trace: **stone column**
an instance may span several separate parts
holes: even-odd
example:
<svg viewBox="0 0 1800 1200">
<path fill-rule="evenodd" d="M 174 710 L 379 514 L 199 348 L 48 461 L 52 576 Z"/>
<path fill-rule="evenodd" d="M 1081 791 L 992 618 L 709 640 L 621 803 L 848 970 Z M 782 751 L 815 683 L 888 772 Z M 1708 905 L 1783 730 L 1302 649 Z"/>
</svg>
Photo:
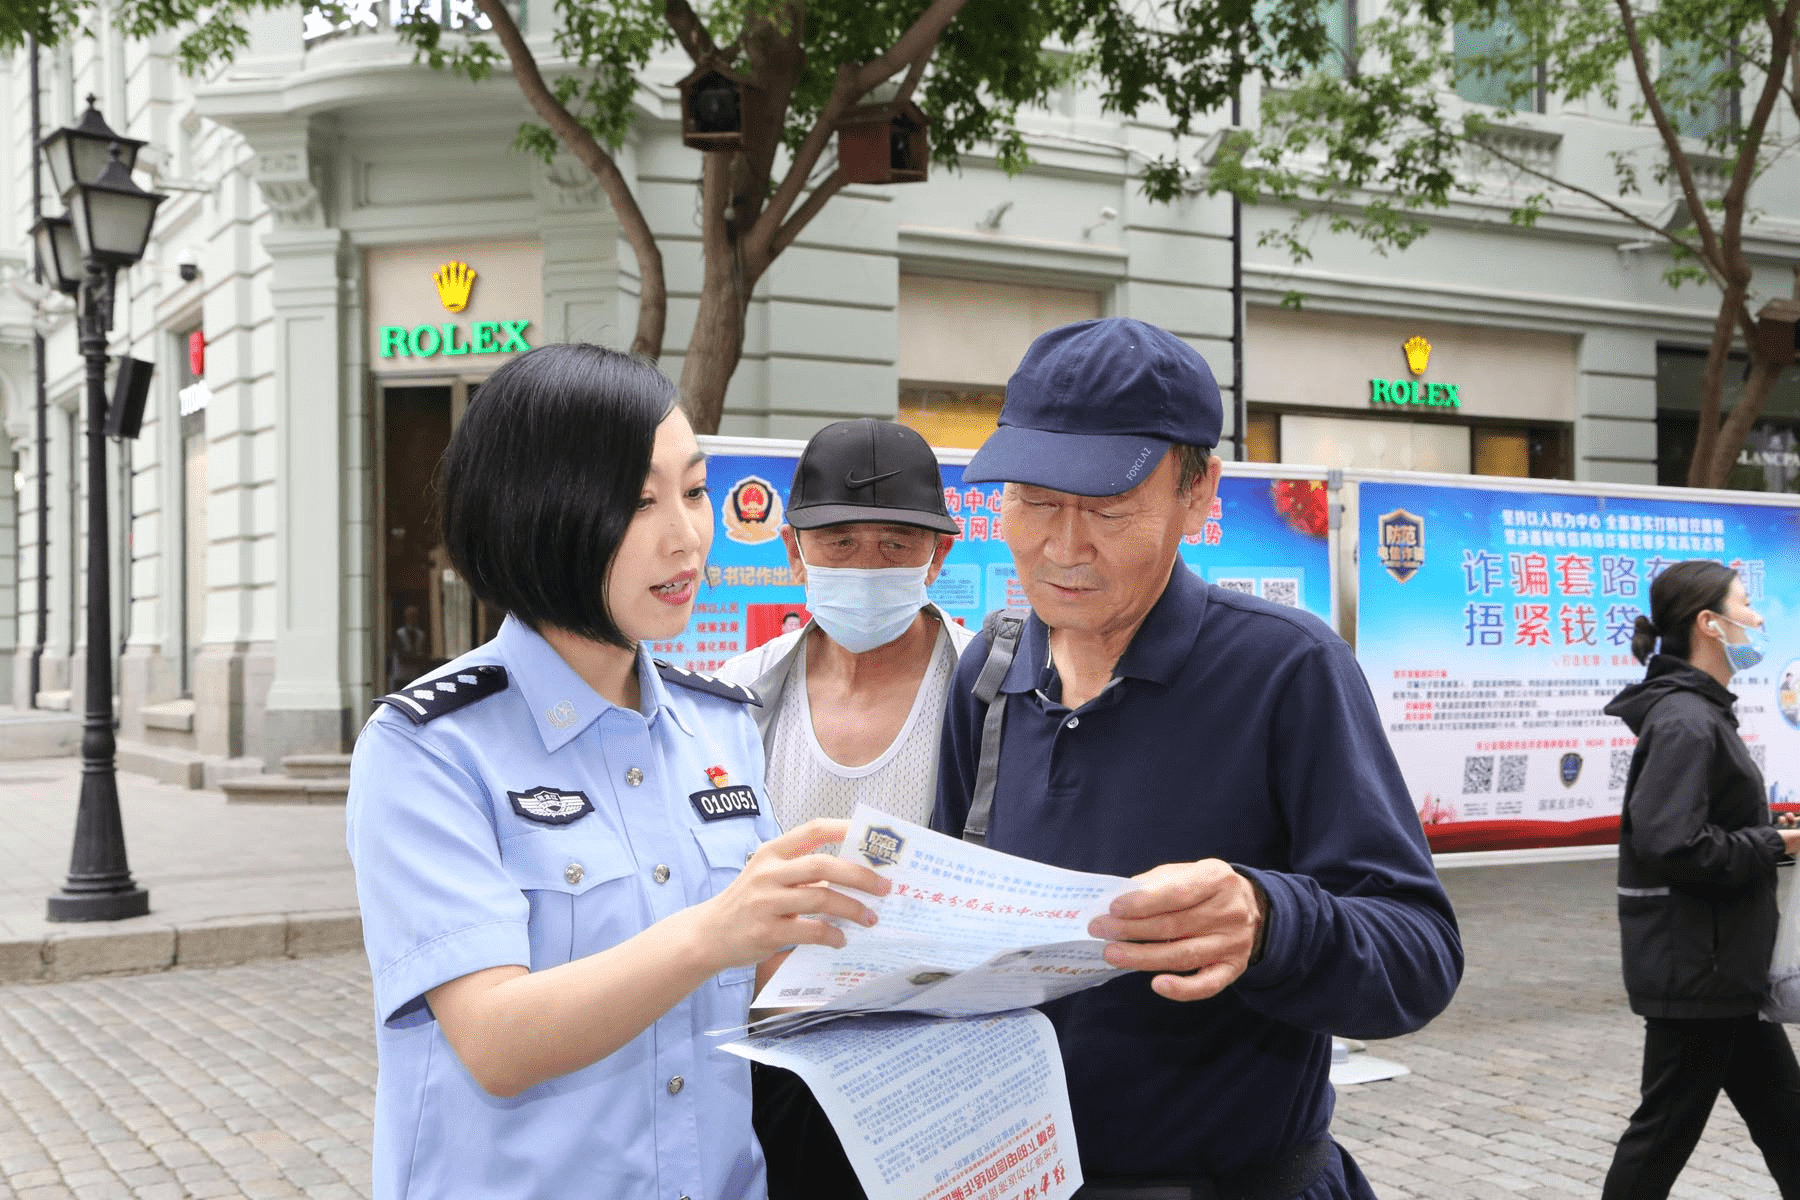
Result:
<svg viewBox="0 0 1800 1200">
<path fill-rule="evenodd" d="M 346 553 L 346 492 L 357 485 L 348 475 L 344 389 L 348 380 L 345 270 L 349 249 L 345 233 L 329 223 L 320 179 L 322 155 L 314 132 L 300 121 L 276 130 L 243 129 L 255 152 L 253 177 L 273 213 L 274 224 L 263 243 L 271 264 L 269 289 L 273 312 L 273 434 L 274 534 L 272 552 L 274 662 L 260 739 L 248 738 L 250 750 L 272 769 L 288 754 L 340 753 L 348 747 L 355 680 L 348 661 L 349 577 L 362 574 Z"/>
<path fill-rule="evenodd" d="M 1582 481 L 1655 484 L 1656 480 L 1656 343 L 1652 335 L 1610 331 L 1590 331 L 1583 336 L 1578 355 L 1578 409 L 1575 433 L 1575 478 Z"/>
</svg>

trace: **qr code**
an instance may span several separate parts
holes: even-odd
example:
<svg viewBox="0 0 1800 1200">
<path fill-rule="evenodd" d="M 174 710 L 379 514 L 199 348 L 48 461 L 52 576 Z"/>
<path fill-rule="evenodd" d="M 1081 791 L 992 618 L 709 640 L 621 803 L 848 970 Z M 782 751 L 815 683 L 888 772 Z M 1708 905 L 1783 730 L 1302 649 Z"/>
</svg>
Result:
<svg viewBox="0 0 1800 1200">
<path fill-rule="evenodd" d="M 1611 751 L 1609 760 L 1608 791 L 1619 791 L 1625 787 L 1629 776 L 1629 770 L 1633 755 L 1633 750 L 1628 748 L 1616 748 Z"/>
<path fill-rule="evenodd" d="M 1263 599 L 1275 604 L 1291 607 L 1299 607 L 1299 580 L 1292 578 L 1266 578 L 1261 581 L 1261 595 Z"/>
<path fill-rule="evenodd" d="M 1466 756 L 1463 771 L 1462 793 L 1465 795 L 1487 793 L 1492 790 L 1493 780 L 1494 756 Z"/>
<path fill-rule="evenodd" d="M 1214 581 L 1215 586 L 1231 591 L 1253 596 L 1256 594 L 1256 580 L 1247 578 L 1219 578 Z"/>
<path fill-rule="evenodd" d="M 1756 744 L 1747 747 L 1759 771 L 1766 771 L 1766 745 Z"/>
<path fill-rule="evenodd" d="M 1525 790 L 1527 774 L 1528 756 L 1523 754 L 1499 756 L 1499 772 L 1497 785 L 1495 790 L 1500 793 L 1519 793 Z"/>
</svg>

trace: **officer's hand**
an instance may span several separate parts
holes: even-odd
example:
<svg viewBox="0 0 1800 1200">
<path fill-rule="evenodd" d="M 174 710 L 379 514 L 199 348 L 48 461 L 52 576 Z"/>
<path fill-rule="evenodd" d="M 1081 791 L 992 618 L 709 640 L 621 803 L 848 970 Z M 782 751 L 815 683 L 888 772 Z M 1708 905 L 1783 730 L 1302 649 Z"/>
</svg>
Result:
<svg viewBox="0 0 1800 1200">
<path fill-rule="evenodd" d="M 1134 877 L 1139 887 L 1114 899 L 1108 914 L 1090 921 L 1089 934 L 1109 941 L 1104 957 L 1112 966 L 1157 973 L 1151 985 L 1158 994 L 1176 1001 L 1207 999 L 1221 991 L 1245 971 L 1264 917 L 1254 885 L 1220 859 L 1164 865 Z"/>
<path fill-rule="evenodd" d="M 727 889 L 693 909 L 700 921 L 707 954 L 725 967 L 757 964 L 788 945 L 812 943 L 841 947 L 846 943 L 841 929 L 820 918 L 835 917 L 870 926 L 876 922 L 876 913 L 857 900 L 823 885 L 829 883 L 878 896 L 886 894 L 891 886 L 885 878 L 865 866 L 813 851 L 843 841 L 849 823 L 842 820 L 813 820 L 760 846 Z"/>
</svg>

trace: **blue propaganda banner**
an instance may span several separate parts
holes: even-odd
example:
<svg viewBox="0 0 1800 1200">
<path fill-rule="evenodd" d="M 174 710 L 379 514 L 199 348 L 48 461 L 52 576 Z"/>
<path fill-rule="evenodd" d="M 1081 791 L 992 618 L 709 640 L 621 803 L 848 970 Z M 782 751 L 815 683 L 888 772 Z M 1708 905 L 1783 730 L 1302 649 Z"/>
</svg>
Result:
<svg viewBox="0 0 1800 1200">
<path fill-rule="evenodd" d="M 744 452 L 748 439 L 703 439 L 709 450 L 708 480 L 715 509 L 715 535 L 702 590 L 690 626 L 680 638 L 652 644 L 652 653 L 692 670 L 708 670 L 809 620 L 803 587 L 794 582 L 781 536 L 799 443 L 771 443 L 768 452 Z M 1244 469 L 1228 464 L 1219 496 L 1204 528 L 1181 548 L 1184 560 L 1210 582 L 1295 607 L 1303 607 L 1329 622 L 1332 617 L 1332 581 L 1327 533 L 1327 495 L 1323 481 L 1233 474 Z M 928 595 L 957 621 L 976 627 L 989 610 L 1027 605 L 1003 533 L 999 484 L 964 484 L 961 462 L 941 462 L 948 511 L 963 529 Z"/>
<path fill-rule="evenodd" d="M 1765 663 L 1733 679 L 1742 736 L 1764 771 L 1773 804 L 1794 807 L 1800 776 L 1800 507 L 1662 496 L 1507 490 L 1369 481 L 1360 484 L 1357 649 L 1430 842 L 1441 851 L 1598 844 L 1614 841 L 1635 740 L 1623 723 L 1601 711 L 1614 694 L 1644 676 L 1629 647 L 1635 618 L 1648 611 L 1650 582 L 1671 564 L 1690 558 L 1716 559 L 1736 569 L 1772 636 Z"/>
</svg>

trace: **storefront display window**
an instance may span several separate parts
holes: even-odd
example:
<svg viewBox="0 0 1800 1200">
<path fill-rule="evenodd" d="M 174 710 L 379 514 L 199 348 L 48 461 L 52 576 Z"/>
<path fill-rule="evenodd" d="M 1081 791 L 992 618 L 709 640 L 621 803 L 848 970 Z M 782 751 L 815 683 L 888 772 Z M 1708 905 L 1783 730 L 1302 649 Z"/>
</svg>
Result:
<svg viewBox="0 0 1800 1200">
<path fill-rule="evenodd" d="M 1724 486 L 1733 490 L 1800 493 L 1800 368 L 1785 369 L 1738 452 L 1736 466 Z M 1657 357 L 1657 405 L 1658 483 L 1676 487 L 1687 483 L 1698 433 L 1701 386 L 1706 357 L 1703 351 L 1661 347 Z M 1741 395 L 1745 374 L 1743 357 L 1735 355 L 1725 372 L 1721 409 L 1728 413 Z"/>
</svg>

